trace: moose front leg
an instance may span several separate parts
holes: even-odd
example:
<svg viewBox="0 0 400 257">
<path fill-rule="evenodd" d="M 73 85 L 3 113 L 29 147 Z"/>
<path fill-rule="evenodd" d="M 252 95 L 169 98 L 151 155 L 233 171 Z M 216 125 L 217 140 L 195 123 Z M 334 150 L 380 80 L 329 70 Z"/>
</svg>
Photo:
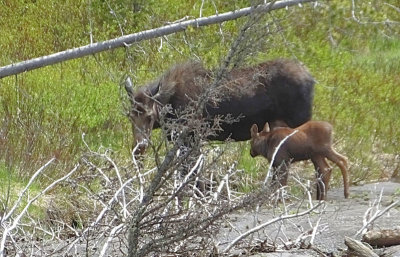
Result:
<svg viewBox="0 0 400 257">
<path fill-rule="evenodd" d="M 279 165 L 276 161 L 273 165 L 273 172 L 272 183 L 275 184 L 280 187 L 285 186 L 287 185 L 288 175 L 288 171 L 290 163 L 291 162 L 284 161 L 282 162 L 279 163 Z"/>
<path fill-rule="evenodd" d="M 329 182 L 331 175 L 332 168 L 329 165 L 324 157 L 320 156 L 319 156 L 312 159 L 315 168 L 317 180 L 317 200 L 325 200 L 327 195 L 327 192 L 329 188 Z"/>
<path fill-rule="evenodd" d="M 272 165 L 272 177 L 268 184 L 270 191 L 272 194 L 277 196 L 278 198 L 276 199 L 279 199 L 285 195 L 281 193 L 284 192 L 280 190 L 282 187 L 287 185 L 289 163 L 284 161 L 279 164 L 275 161 Z"/>
</svg>

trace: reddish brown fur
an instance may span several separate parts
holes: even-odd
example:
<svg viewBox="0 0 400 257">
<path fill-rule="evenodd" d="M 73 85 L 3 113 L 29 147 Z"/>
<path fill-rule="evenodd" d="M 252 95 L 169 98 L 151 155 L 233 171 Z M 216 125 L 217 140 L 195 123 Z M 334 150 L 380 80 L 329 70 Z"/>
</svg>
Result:
<svg viewBox="0 0 400 257">
<path fill-rule="evenodd" d="M 255 123 L 251 128 L 251 156 L 254 157 L 261 155 L 268 159 L 271 163 L 275 149 L 281 141 L 296 130 L 298 131 L 288 138 L 280 147 L 273 161 L 273 167 L 278 174 L 274 175 L 279 177 L 279 181 L 281 185 L 287 185 L 288 169 L 290 163 L 309 159 L 314 163 L 318 178 L 323 179 L 317 183 L 317 199 L 322 200 L 326 199 L 327 190 L 329 189 L 329 182 L 331 175 L 332 168 L 328 164 L 326 159 L 328 159 L 336 164 L 341 170 L 343 178 L 344 188 L 344 195 L 346 199 L 349 194 L 348 174 L 346 157 L 336 152 L 332 147 L 332 134 L 333 129 L 330 123 L 322 121 L 310 121 L 294 129 L 287 127 L 277 127 L 272 130 L 269 129 L 268 123 L 266 123 L 264 128 L 259 134 L 257 125 Z"/>
</svg>

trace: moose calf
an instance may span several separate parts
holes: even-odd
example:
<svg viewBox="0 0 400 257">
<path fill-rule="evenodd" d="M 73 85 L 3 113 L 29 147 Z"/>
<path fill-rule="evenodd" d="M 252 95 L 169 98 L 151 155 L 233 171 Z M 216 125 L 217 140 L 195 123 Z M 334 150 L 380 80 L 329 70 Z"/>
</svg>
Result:
<svg viewBox="0 0 400 257">
<path fill-rule="evenodd" d="M 258 133 L 258 126 L 254 123 L 250 129 L 251 135 L 251 149 L 250 153 L 253 158 L 261 154 L 271 162 L 275 150 L 279 143 L 296 130 L 298 131 L 288 138 L 280 147 L 273 161 L 272 165 L 274 169 L 274 180 L 278 177 L 281 185 L 287 185 L 288 169 L 290 163 L 310 159 L 313 163 L 318 177 L 317 188 L 317 199 L 322 200 L 326 199 L 327 192 L 332 169 L 327 162 L 326 158 L 335 163 L 341 169 L 344 185 L 344 195 L 346 199 L 349 194 L 349 190 L 347 164 L 347 158 L 337 153 L 332 147 L 332 126 L 330 123 L 321 121 L 309 121 L 294 129 L 287 127 L 277 127 L 271 130 L 267 121 L 262 131 Z"/>
</svg>

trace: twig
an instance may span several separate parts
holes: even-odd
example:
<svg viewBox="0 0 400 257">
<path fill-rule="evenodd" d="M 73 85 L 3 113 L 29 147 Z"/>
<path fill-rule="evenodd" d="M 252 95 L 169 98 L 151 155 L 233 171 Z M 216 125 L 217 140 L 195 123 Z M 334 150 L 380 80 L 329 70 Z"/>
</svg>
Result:
<svg viewBox="0 0 400 257">
<path fill-rule="evenodd" d="M 286 140 L 296 133 L 298 132 L 298 130 L 294 130 L 292 133 L 287 136 L 281 141 L 280 142 L 277 147 L 276 147 L 271 160 L 267 174 L 267 175 L 264 181 L 264 185 L 266 185 L 267 184 L 270 177 L 272 177 L 272 167 L 274 163 L 276 155 L 278 152 L 280 148 Z"/>
<path fill-rule="evenodd" d="M 370 21 L 364 22 L 366 21 L 361 21 L 360 19 L 356 17 L 355 10 L 356 9 L 355 0 L 352 0 L 352 8 L 351 13 L 353 20 L 362 25 L 371 24 L 375 25 L 384 24 L 400 24 L 400 22 L 396 21 L 392 21 L 388 19 L 387 19 L 384 21 Z M 385 4 L 393 8 L 398 11 L 400 11 L 400 9 L 393 6 L 389 4 Z"/>
<path fill-rule="evenodd" d="M 24 196 L 26 192 L 29 188 L 35 179 L 41 174 L 43 170 L 53 162 L 56 158 L 53 158 L 35 172 L 30 179 L 28 183 L 25 187 L 20 193 L 15 203 L 11 209 L 8 213 L 8 214 L 3 216 L 3 217 L 0 221 L 2 223 L 6 221 L 14 212 L 21 202 L 22 197 Z"/>
<path fill-rule="evenodd" d="M 319 224 L 321 220 L 322 216 L 321 218 L 320 216 L 316 224 L 313 228 L 313 229 L 310 241 L 310 245 L 313 245 L 317 230 L 319 226 Z"/>
<path fill-rule="evenodd" d="M 303 212 L 295 214 L 289 214 L 278 217 L 275 218 L 268 221 L 249 230 L 233 240 L 223 251 L 223 253 L 227 253 L 233 246 L 243 239 L 252 234 L 264 228 L 265 227 L 270 225 L 276 222 L 297 217 L 300 217 L 308 214 L 323 204 L 323 202 L 320 202 L 313 207 Z"/>
<path fill-rule="evenodd" d="M 354 235 L 357 236 L 364 232 L 365 228 L 366 228 L 371 224 L 377 219 L 380 217 L 388 211 L 394 207 L 400 204 L 400 200 L 397 200 L 384 209 L 385 210 L 380 211 L 378 210 L 368 222 Z"/>
<path fill-rule="evenodd" d="M 17 216 L 9 228 L 3 221 L 1 225 L 3 226 L 4 230 L 2 238 L 0 245 L 0 257 L 4 257 L 4 252 L 6 239 L 8 235 L 12 230 L 16 228 L 19 223 L 20 219 L 24 216 L 30 206 L 41 196 L 51 189 L 57 184 L 65 180 L 71 176 L 78 168 L 80 164 L 78 164 L 66 175 L 59 179 L 58 179 L 53 182 L 43 190 L 36 195 L 35 197 L 28 201 L 22 211 Z M 54 159 L 53 157 L 53 159 L 40 169 L 35 174 L 31 179 L 28 184 L 30 185 L 30 184 L 40 173 L 44 168 L 47 165 L 51 163 Z M 21 198 L 19 198 L 19 201 L 21 201 Z M 6 216 L 10 217 L 10 214 Z M 15 203 L 18 204 L 19 206 L 19 203 Z"/>
<path fill-rule="evenodd" d="M 102 248 L 101 253 L 100 251 L 99 257 L 103 257 L 105 255 L 109 244 L 114 237 L 115 234 L 122 230 L 123 227 L 127 225 L 123 223 L 120 224 L 112 229 L 105 243 Z"/>
<path fill-rule="evenodd" d="M 83 231 L 81 234 L 81 237 L 77 237 L 74 241 L 72 241 L 66 251 L 67 254 L 71 249 L 72 249 L 82 236 L 86 234 L 90 229 L 95 227 L 105 215 L 107 211 L 111 209 L 111 207 L 115 201 L 116 201 L 119 194 L 123 191 L 126 186 L 134 180 L 134 178 L 130 178 L 117 190 L 113 196 L 104 207 L 100 213 L 95 220 L 85 229 Z"/>
</svg>

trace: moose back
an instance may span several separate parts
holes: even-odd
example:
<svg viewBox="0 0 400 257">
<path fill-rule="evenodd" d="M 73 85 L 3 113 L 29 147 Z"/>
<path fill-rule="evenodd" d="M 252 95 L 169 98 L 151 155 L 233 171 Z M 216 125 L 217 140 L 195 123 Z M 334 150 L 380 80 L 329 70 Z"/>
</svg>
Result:
<svg viewBox="0 0 400 257">
<path fill-rule="evenodd" d="M 205 106 L 202 117 L 208 122 L 212 123 L 214 118 L 228 115 L 239 118 L 237 122 L 220 124 L 220 129 L 207 139 L 222 141 L 229 139 L 237 141 L 250 140 L 250 128 L 254 123 L 261 127 L 267 122 L 272 122 L 276 120 L 281 120 L 291 127 L 296 127 L 311 119 L 314 87 L 315 82 L 312 76 L 302 64 L 294 60 L 282 59 L 276 59 L 248 67 L 234 69 L 227 74 L 222 81 L 225 92 L 217 102 L 209 101 Z M 151 130 L 160 127 L 160 119 L 165 118 L 160 115 L 160 108 L 169 105 L 172 110 L 183 109 L 203 94 L 205 90 L 212 82 L 212 72 L 205 69 L 199 62 L 188 62 L 172 67 L 156 80 L 134 92 L 132 88 L 126 87 L 131 104 L 129 115 L 135 139 L 134 146 L 138 145 L 134 154 L 141 154 L 145 151 L 146 145 L 141 143 L 150 136 Z"/>
</svg>

